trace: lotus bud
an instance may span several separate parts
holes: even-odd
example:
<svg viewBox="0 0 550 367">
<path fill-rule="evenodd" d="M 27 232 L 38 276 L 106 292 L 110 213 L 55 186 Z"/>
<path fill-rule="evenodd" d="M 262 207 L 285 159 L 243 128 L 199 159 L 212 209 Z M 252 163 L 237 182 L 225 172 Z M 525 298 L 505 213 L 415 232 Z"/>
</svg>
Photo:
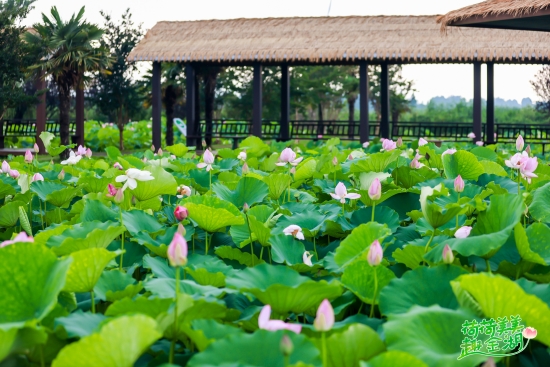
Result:
<svg viewBox="0 0 550 367">
<path fill-rule="evenodd" d="M 371 184 L 368 191 L 368 194 L 371 200 L 376 201 L 380 199 L 381 197 L 381 184 L 379 179 L 375 178 L 373 182 Z"/>
<path fill-rule="evenodd" d="M 523 335 L 526 339 L 534 339 L 537 335 L 537 331 L 535 328 L 531 327 L 526 327 L 523 331 L 522 333 Z"/>
<path fill-rule="evenodd" d="M 282 338 L 280 344 L 280 349 L 282 354 L 286 357 L 290 356 L 292 353 L 294 349 L 293 343 L 292 342 L 288 335 L 284 334 Z"/>
<path fill-rule="evenodd" d="M 114 197 L 114 202 L 118 204 L 122 203 L 124 200 L 124 192 L 121 188 L 119 191 L 118 189 Z"/>
<path fill-rule="evenodd" d="M 248 164 L 245 162 L 242 167 L 242 174 L 245 175 L 249 173 L 250 171 Z"/>
<path fill-rule="evenodd" d="M 365 149 L 369 147 L 370 143 L 371 142 L 366 141 L 368 142 L 364 142 L 362 145 L 363 148 Z"/>
<path fill-rule="evenodd" d="M 403 141 L 401 137 L 399 137 L 396 142 L 396 146 L 399 147 L 401 147 L 403 145 Z"/>
<path fill-rule="evenodd" d="M 58 177 L 57 175 L 58 179 L 62 181 L 63 179 L 64 181 L 65 176 L 65 172 L 63 168 L 58 175 Z"/>
<path fill-rule="evenodd" d="M 464 191 L 464 187 L 465 185 L 464 181 L 460 175 L 459 175 L 455 178 L 454 183 L 454 188 L 457 193 L 461 193 Z"/>
<path fill-rule="evenodd" d="M 205 140 L 203 138 L 202 142 L 202 146 L 205 146 L 203 147 L 207 146 L 207 144 Z"/>
<path fill-rule="evenodd" d="M 114 185 L 110 184 L 108 184 L 108 196 L 114 197 L 117 193 L 117 191 L 118 191 Z"/>
<path fill-rule="evenodd" d="M 157 153 L 160 157 L 161 156 L 163 155 L 163 151 L 160 147 Z"/>
<path fill-rule="evenodd" d="M 335 167 L 336 166 L 338 165 L 338 160 L 336 156 L 334 158 L 333 156 L 332 163 Z"/>
<path fill-rule="evenodd" d="M 472 229 L 472 227 L 470 226 L 464 226 L 460 228 L 454 233 L 455 238 L 459 238 L 461 239 L 466 238 L 469 236 Z"/>
<path fill-rule="evenodd" d="M 187 218 L 189 214 L 187 208 L 183 206 L 179 206 L 179 204 L 174 211 L 174 216 L 175 216 L 177 220 L 181 221 Z"/>
<path fill-rule="evenodd" d="M 26 163 L 32 163 L 33 159 L 33 155 L 31 151 L 29 150 L 27 150 L 24 156 L 24 159 Z"/>
<path fill-rule="evenodd" d="M 496 367 L 496 364 L 493 358 L 494 357 L 489 357 L 486 362 L 485 362 L 480 366 L 483 367 Z"/>
<path fill-rule="evenodd" d="M 240 160 L 245 161 L 247 159 L 247 155 L 246 150 L 245 152 L 244 150 L 239 153 L 237 158 Z"/>
<path fill-rule="evenodd" d="M 446 244 L 443 250 L 442 254 L 443 262 L 446 264 L 452 264 L 454 261 L 454 256 L 452 250 L 449 246 L 450 245 Z"/>
<path fill-rule="evenodd" d="M 525 151 L 530 157 L 531 153 L 531 149 L 529 144 L 525 150 Z"/>
<path fill-rule="evenodd" d="M 243 212 L 246 213 L 248 212 L 250 208 L 248 204 L 245 202 L 243 205 Z"/>
<path fill-rule="evenodd" d="M 471 139 L 475 139 L 476 137 L 475 133 L 471 132 L 466 136 Z"/>
<path fill-rule="evenodd" d="M 378 240 L 375 240 L 371 245 L 368 252 L 367 256 L 367 260 L 370 265 L 373 266 L 377 266 L 381 263 L 383 256 L 383 250 Z"/>
<path fill-rule="evenodd" d="M 176 232 L 167 250 L 167 256 L 171 265 L 175 267 L 179 266 L 183 266 L 187 264 L 187 259 L 188 249 L 187 242 L 183 236 L 178 232 Z"/>
<path fill-rule="evenodd" d="M 35 173 L 37 174 L 34 174 L 32 178 L 32 182 L 39 181 L 44 181 L 44 180 L 43 176 L 39 173 Z"/>
<path fill-rule="evenodd" d="M 151 145 L 151 151 L 155 152 L 153 151 L 155 151 L 155 146 L 153 145 Z"/>
<path fill-rule="evenodd" d="M 522 136 L 520 135 L 519 135 L 516 141 L 516 147 L 517 151 L 522 151 L 524 146 L 524 140 Z"/>
<path fill-rule="evenodd" d="M 9 173 L 10 177 L 15 178 L 13 179 L 17 179 L 20 175 L 20 173 L 16 170 L 11 170 L 10 168 Z"/>
<path fill-rule="evenodd" d="M 11 169 L 9 164 L 8 162 L 4 160 L 2 163 L 1 168 L 2 172 L 5 173 L 9 173 L 10 169 Z"/>
<path fill-rule="evenodd" d="M 35 153 L 38 153 L 39 151 L 39 147 L 36 142 L 33 147 Z"/>
<path fill-rule="evenodd" d="M 115 168 L 120 170 L 124 170 L 123 169 L 122 165 L 118 162 L 115 162 L 113 166 Z"/>
<path fill-rule="evenodd" d="M 423 146 L 428 144 L 428 141 L 423 138 L 420 138 L 418 142 L 418 146 Z"/>
<path fill-rule="evenodd" d="M 483 146 L 484 144 L 484 142 L 482 141 L 477 141 L 475 144 L 478 146 Z"/>
<path fill-rule="evenodd" d="M 293 167 L 290 169 L 290 173 L 293 174 L 297 173 L 296 172 L 296 168 L 294 167 Z"/>
<path fill-rule="evenodd" d="M 132 206 L 135 206 L 137 202 L 137 201 L 136 197 L 132 195 L 131 202 Z"/>
<path fill-rule="evenodd" d="M 92 154 L 92 150 L 89 148 L 88 147 L 85 154 L 87 158 L 91 158 L 93 153 Z"/>
<path fill-rule="evenodd" d="M 321 303 L 317 311 L 315 320 L 314 321 L 314 328 L 318 331 L 325 332 L 331 330 L 334 324 L 335 320 L 334 311 L 330 303 L 326 298 Z"/>
</svg>

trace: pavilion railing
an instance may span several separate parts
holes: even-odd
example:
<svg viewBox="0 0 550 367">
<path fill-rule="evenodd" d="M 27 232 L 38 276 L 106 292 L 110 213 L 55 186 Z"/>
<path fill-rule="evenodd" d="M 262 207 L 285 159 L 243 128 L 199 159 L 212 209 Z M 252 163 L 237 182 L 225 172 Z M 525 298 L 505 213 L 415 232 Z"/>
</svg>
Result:
<svg viewBox="0 0 550 367">
<path fill-rule="evenodd" d="M 4 141 L 6 137 L 36 137 L 36 119 L 5 119 L 0 121 L 0 148 L 4 148 Z M 58 135 L 59 135 L 60 127 L 59 121 L 55 120 L 47 120 L 45 123 L 45 131 Z M 76 121 L 70 121 L 70 133 L 73 140 L 76 140 Z"/>
</svg>

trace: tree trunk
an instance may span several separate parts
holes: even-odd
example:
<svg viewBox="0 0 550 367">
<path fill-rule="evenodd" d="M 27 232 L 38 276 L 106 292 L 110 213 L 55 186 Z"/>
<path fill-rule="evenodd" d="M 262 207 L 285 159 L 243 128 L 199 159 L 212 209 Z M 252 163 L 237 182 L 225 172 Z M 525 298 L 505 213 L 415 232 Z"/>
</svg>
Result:
<svg viewBox="0 0 550 367">
<path fill-rule="evenodd" d="M 355 104 L 357 97 L 358 96 L 353 95 L 348 97 L 348 109 L 349 115 L 348 119 L 349 123 L 348 132 L 348 136 L 350 139 L 354 137 L 355 133 L 355 117 L 354 119 L 355 111 Z"/>
<path fill-rule="evenodd" d="M 198 76 L 195 76 L 195 131 L 193 135 L 196 137 L 196 150 L 202 150 L 202 132 L 201 128 L 200 107 L 200 96 L 199 89 L 200 85 Z"/>
<path fill-rule="evenodd" d="M 124 129 L 123 112 L 121 107 L 117 112 L 117 126 L 119 130 L 119 147 L 120 151 L 124 150 L 124 139 L 123 135 Z"/>
<path fill-rule="evenodd" d="M 60 135 L 61 145 L 70 145 L 70 100 L 70 88 L 63 86 L 58 86 L 59 98 L 59 117 Z M 69 151 L 65 150 L 61 155 L 61 158 L 66 159 L 69 155 Z"/>
<path fill-rule="evenodd" d="M 217 70 L 213 70 L 206 73 L 204 77 L 205 97 L 205 125 L 206 129 L 205 134 L 205 139 L 207 147 L 211 147 L 212 143 L 213 117 L 214 105 L 215 93 L 217 74 Z"/>
<path fill-rule="evenodd" d="M 318 139 L 322 138 L 323 134 L 323 124 L 323 108 L 321 103 L 318 103 L 318 120 L 317 135 L 317 139 Z"/>
<path fill-rule="evenodd" d="M 164 102 L 166 114 L 166 134 L 165 136 L 166 146 L 170 146 L 174 144 L 174 107 L 177 97 L 176 91 L 174 86 L 168 85 L 165 90 L 165 95 Z"/>
<path fill-rule="evenodd" d="M 397 136 L 398 134 L 398 125 L 399 115 L 400 115 L 398 111 L 391 111 L 392 121 L 393 125 L 392 130 L 392 137 Z"/>
</svg>

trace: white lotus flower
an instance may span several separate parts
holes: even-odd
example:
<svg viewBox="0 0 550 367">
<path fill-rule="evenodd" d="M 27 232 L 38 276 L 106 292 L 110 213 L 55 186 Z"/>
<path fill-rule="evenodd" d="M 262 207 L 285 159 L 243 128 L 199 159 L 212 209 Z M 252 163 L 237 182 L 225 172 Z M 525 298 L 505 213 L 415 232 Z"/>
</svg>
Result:
<svg viewBox="0 0 550 367">
<path fill-rule="evenodd" d="M 311 259 L 313 256 L 313 254 L 311 254 L 307 251 L 305 251 L 303 255 L 303 260 L 304 264 L 305 264 L 311 267 L 312 266 L 313 266 Z"/>
<path fill-rule="evenodd" d="M 291 235 L 297 239 L 302 240 L 304 240 L 305 239 L 301 227 L 297 225 L 290 225 L 284 229 L 283 232 L 286 235 Z"/>
<path fill-rule="evenodd" d="M 205 168 L 206 166 L 206 171 L 209 171 L 213 169 L 211 165 L 215 162 L 215 158 L 214 156 L 210 150 L 206 149 L 203 154 L 203 162 L 197 164 L 197 168 Z"/>
<path fill-rule="evenodd" d="M 116 182 L 125 182 L 122 188 L 123 191 L 128 187 L 133 191 L 137 186 L 137 181 L 149 181 L 154 179 L 154 178 L 149 171 L 143 171 L 135 168 L 131 168 L 126 171 L 126 175 L 121 175 L 116 177 Z"/>
<path fill-rule="evenodd" d="M 74 153 L 71 149 L 69 158 L 61 162 L 62 165 L 74 165 L 78 163 L 82 157 L 81 155 L 78 155 Z"/>
<path fill-rule="evenodd" d="M 242 151 L 238 154 L 237 158 L 240 160 L 245 161 L 247 159 L 247 155 L 246 151 Z"/>
<path fill-rule="evenodd" d="M 330 194 L 333 198 L 339 200 L 343 205 L 345 202 L 345 198 L 352 199 L 358 199 L 362 196 L 360 194 L 352 193 L 347 194 L 347 190 L 345 186 L 342 182 L 339 182 L 335 189 L 335 193 L 330 193 Z"/>
</svg>

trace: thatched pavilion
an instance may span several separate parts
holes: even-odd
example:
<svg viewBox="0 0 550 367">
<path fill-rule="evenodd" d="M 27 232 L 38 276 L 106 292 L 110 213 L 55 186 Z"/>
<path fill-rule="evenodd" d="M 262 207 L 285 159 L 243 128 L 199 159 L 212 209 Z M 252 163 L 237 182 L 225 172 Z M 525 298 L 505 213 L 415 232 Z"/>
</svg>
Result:
<svg viewBox="0 0 550 367">
<path fill-rule="evenodd" d="M 158 148 L 161 144 L 161 62 L 178 62 L 186 64 L 187 88 L 186 92 L 188 144 L 193 145 L 200 122 L 195 114 L 196 93 L 195 72 L 197 65 L 254 66 L 252 135 L 262 136 L 262 66 L 280 66 L 282 73 L 280 139 L 289 140 L 290 84 L 288 68 L 295 65 L 318 64 L 330 65 L 355 64 L 360 66 L 360 110 L 359 133 L 361 142 L 369 140 L 367 65 L 382 65 L 380 136 L 390 137 L 390 119 L 388 64 L 431 63 L 467 63 L 473 65 L 474 90 L 474 113 L 472 130 L 479 140 L 482 135 L 481 64 L 487 63 L 487 120 L 485 140 L 490 143 L 494 141 L 494 63 L 508 64 L 547 63 L 550 57 L 550 35 L 538 32 L 467 28 L 443 34 L 436 22 L 437 16 L 354 16 L 350 17 L 327 17 L 283 18 L 158 22 L 129 55 L 129 61 L 153 61 L 153 144 Z"/>
</svg>

